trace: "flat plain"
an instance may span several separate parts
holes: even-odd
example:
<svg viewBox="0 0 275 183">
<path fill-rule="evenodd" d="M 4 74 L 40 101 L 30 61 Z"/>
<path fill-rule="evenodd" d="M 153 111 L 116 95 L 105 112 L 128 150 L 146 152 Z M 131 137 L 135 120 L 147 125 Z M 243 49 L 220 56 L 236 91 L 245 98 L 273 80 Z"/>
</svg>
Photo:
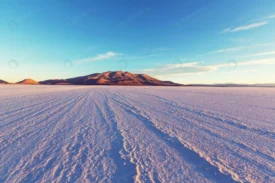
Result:
<svg viewBox="0 0 275 183">
<path fill-rule="evenodd" d="M 136 87 L 114 86 L 45 86 L 15 85 L 0 85 L 0 182 L 119 182 L 156 182 L 271 182 L 275 182 L 275 88 L 225 87 Z"/>
</svg>

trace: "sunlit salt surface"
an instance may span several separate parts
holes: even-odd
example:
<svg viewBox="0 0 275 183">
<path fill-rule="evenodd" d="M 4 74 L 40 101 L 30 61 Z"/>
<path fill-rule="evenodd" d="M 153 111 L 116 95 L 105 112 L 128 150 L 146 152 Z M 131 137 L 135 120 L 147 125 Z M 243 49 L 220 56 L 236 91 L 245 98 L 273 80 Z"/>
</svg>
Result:
<svg viewBox="0 0 275 183">
<path fill-rule="evenodd" d="M 188 87 L 152 87 L 76 86 L 42 86 L 0 85 L 0 182 L 119 182 L 222 182 L 275 182 L 275 88 L 240 88 Z"/>
</svg>

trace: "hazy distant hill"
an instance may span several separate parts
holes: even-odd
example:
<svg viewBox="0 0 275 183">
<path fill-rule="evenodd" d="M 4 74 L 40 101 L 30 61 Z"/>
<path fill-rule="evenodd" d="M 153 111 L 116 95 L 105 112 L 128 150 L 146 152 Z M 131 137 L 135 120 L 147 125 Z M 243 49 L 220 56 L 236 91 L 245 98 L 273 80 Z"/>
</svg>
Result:
<svg viewBox="0 0 275 183">
<path fill-rule="evenodd" d="M 16 83 L 18 84 L 28 84 L 35 85 L 40 84 L 38 82 L 32 79 L 25 79 L 19 82 Z"/>
<path fill-rule="evenodd" d="M 169 81 L 162 81 L 144 74 L 134 74 L 129 72 L 117 71 L 111 72 L 113 71 L 108 71 L 110 72 L 96 73 L 90 75 L 84 76 L 83 76 L 61 80 L 49 80 L 38 82 L 41 84 L 54 84 L 52 85 L 61 84 L 83 85 L 121 85 L 144 86 L 148 85 L 153 86 L 181 86 L 181 84 L 174 83 Z"/>
<path fill-rule="evenodd" d="M 7 84 L 9 83 L 5 81 L 0 79 L 0 84 Z"/>
<path fill-rule="evenodd" d="M 43 84 L 58 85 L 67 85 L 72 83 L 67 83 L 69 82 L 63 79 L 52 79 L 50 80 L 40 81 L 39 84 Z"/>
</svg>

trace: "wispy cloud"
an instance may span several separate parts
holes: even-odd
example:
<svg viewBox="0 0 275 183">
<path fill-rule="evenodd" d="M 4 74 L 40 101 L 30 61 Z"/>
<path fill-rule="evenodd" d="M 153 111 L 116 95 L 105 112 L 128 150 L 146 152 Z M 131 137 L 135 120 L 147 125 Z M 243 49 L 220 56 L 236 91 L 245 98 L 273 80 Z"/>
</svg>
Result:
<svg viewBox="0 0 275 183">
<path fill-rule="evenodd" d="M 275 55 L 275 51 L 270 51 L 272 52 L 266 52 L 258 53 L 250 55 L 242 56 L 245 57 L 253 57 L 262 56 Z"/>
<path fill-rule="evenodd" d="M 160 78 L 171 77 L 181 76 L 192 75 L 201 74 L 215 70 L 216 68 L 212 66 L 206 66 L 200 65 L 200 62 L 191 62 L 187 63 L 175 62 L 174 64 L 170 64 L 155 68 L 145 69 L 142 71 L 141 72 Z"/>
<path fill-rule="evenodd" d="M 173 64 L 169 64 L 162 67 L 147 69 L 142 70 L 145 72 L 159 72 L 161 73 L 165 71 L 174 70 L 184 68 L 192 68 L 190 67 L 194 68 L 200 63 L 198 62 L 192 62 L 186 63 L 182 63 L 179 61 L 180 62 L 176 62 Z"/>
<path fill-rule="evenodd" d="M 242 47 L 236 47 L 234 48 L 229 48 L 217 50 L 216 50 L 211 53 L 222 53 L 227 52 L 238 51 L 244 48 Z"/>
<path fill-rule="evenodd" d="M 109 59 L 119 55 L 122 55 L 117 53 L 110 51 L 104 54 L 100 54 L 94 57 L 87 58 L 79 60 L 74 61 L 74 63 L 84 63 L 97 61 Z"/>
<path fill-rule="evenodd" d="M 206 72 L 194 72 L 192 73 L 183 73 L 169 74 L 157 75 L 154 77 L 161 79 L 165 79 L 173 77 L 177 77 L 188 76 L 195 76 L 204 74 Z"/>
<path fill-rule="evenodd" d="M 258 47 L 263 47 L 275 45 L 275 43 L 260 43 L 256 44 L 251 44 L 253 45 L 249 44 L 247 47 L 247 45 L 245 46 L 241 46 L 229 48 L 225 48 L 212 51 L 197 55 L 196 54 L 196 58 L 198 57 L 202 57 L 210 54 L 223 53 L 230 52 L 234 52 L 242 50 L 247 49 Z M 245 56 L 240 56 L 243 57 Z"/>
<path fill-rule="evenodd" d="M 252 60 L 248 60 L 244 61 L 236 62 L 236 66 L 241 66 L 256 65 L 274 65 L 275 63 L 275 58 L 271 58 L 273 59 L 264 59 Z M 227 62 L 229 63 L 224 63 L 213 65 L 210 66 L 217 68 L 215 69 L 217 69 L 225 67 L 230 67 L 231 63 L 232 62 Z"/>
<path fill-rule="evenodd" d="M 275 63 L 275 59 L 273 58 L 271 59 L 266 59 L 252 60 L 240 62 L 237 64 L 243 66 L 246 65 L 274 65 Z"/>
<path fill-rule="evenodd" d="M 261 44 L 256 44 L 252 46 L 254 47 L 261 47 L 268 46 L 275 45 L 275 43 L 259 43 Z"/>
<path fill-rule="evenodd" d="M 158 47 L 160 48 L 156 48 L 151 51 L 156 52 L 170 51 L 171 49 L 172 48 L 162 47 Z"/>
<path fill-rule="evenodd" d="M 256 22 L 265 21 L 269 21 L 273 19 L 275 19 L 275 14 L 273 13 L 274 14 L 270 14 L 266 16 L 257 18 L 251 20 L 250 22 Z"/>
<path fill-rule="evenodd" d="M 201 62 L 192 62 L 186 63 L 176 62 L 172 65 L 167 65 L 166 67 L 167 69 L 174 68 L 184 68 L 191 67 L 195 67 Z"/>
<path fill-rule="evenodd" d="M 228 74 L 242 73 L 248 73 L 257 72 L 257 69 L 246 69 L 242 70 L 231 70 L 227 72 L 224 72 Z"/>
<path fill-rule="evenodd" d="M 269 23 L 268 21 L 260 21 L 262 22 L 258 22 L 249 24 L 236 27 L 232 28 L 228 28 L 222 31 L 222 33 L 232 32 L 236 32 L 248 30 L 258 28 L 263 26 Z"/>
<path fill-rule="evenodd" d="M 264 18 L 266 19 L 275 19 L 275 14 L 271 15 L 268 16 Z"/>
<path fill-rule="evenodd" d="M 134 60 L 143 59 L 155 57 L 159 57 L 163 55 L 155 54 L 149 54 L 151 55 L 137 56 L 124 56 L 123 59 L 126 60 Z"/>
<path fill-rule="evenodd" d="M 210 65 L 203 65 L 199 62 L 191 62 L 189 63 L 177 63 L 175 64 L 165 65 L 162 67 L 146 69 L 145 68 L 142 72 L 159 78 L 176 77 L 182 76 L 199 75 L 217 70 L 222 68 L 226 68 L 226 67 L 230 68 L 231 62 L 218 64 Z M 236 63 L 236 66 L 242 66 L 263 65 L 275 65 L 275 58 L 271 59 L 267 59 L 251 60 L 243 61 Z"/>
</svg>

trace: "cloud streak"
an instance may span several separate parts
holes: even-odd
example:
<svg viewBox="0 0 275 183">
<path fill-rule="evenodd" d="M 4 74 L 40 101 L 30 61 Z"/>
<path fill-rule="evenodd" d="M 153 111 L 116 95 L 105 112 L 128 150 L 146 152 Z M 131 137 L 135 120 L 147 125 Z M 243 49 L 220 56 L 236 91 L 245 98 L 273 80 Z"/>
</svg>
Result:
<svg viewBox="0 0 275 183">
<path fill-rule="evenodd" d="M 264 52 L 250 55 L 244 56 L 245 57 L 251 57 L 264 56 L 275 55 L 275 51 L 270 51 L 272 52 Z"/>
<path fill-rule="evenodd" d="M 271 15 L 265 18 L 266 19 L 275 19 L 275 14 Z"/>
<path fill-rule="evenodd" d="M 171 49 L 172 48 L 161 47 L 160 48 L 156 48 L 151 51 L 156 52 L 170 51 Z"/>
<path fill-rule="evenodd" d="M 173 64 L 169 64 L 162 67 L 146 69 L 145 68 L 142 72 L 147 74 L 152 75 L 159 78 L 171 77 L 182 76 L 193 75 L 202 74 L 206 72 L 214 71 L 216 68 L 212 66 L 206 66 L 200 65 L 200 62 L 196 62 L 182 63 L 179 61 L 180 62 L 176 62 Z"/>
<path fill-rule="evenodd" d="M 230 48 L 217 50 L 212 52 L 213 53 L 222 53 L 227 52 L 238 51 L 242 49 L 242 47 L 238 47 L 234 48 Z"/>
<path fill-rule="evenodd" d="M 191 62 L 189 63 L 176 63 L 172 65 L 171 64 L 156 68 L 145 69 L 141 72 L 160 78 L 174 77 L 185 76 L 199 75 L 217 70 L 223 68 L 231 68 L 230 63 L 230 62 L 226 63 L 210 65 L 203 65 L 199 62 Z M 275 65 L 275 58 L 271 59 L 266 59 L 252 60 L 244 61 L 236 63 L 236 66 L 241 66 L 262 65 Z"/>
<path fill-rule="evenodd" d="M 120 54 L 110 51 L 104 54 L 100 54 L 94 57 L 92 57 L 84 59 L 77 60 L 72 63 L 77 63 L 79 64 L 91 62 L 103 60 L 109 59 L 114 57 L 118 55 L 120 55 Z"/>
<path fill-rule="evenodd" d="M 267 21 L 260 21 L 262 22 L 258 22 L 249 24 L 236 27 L 232 28 L 228 28 L 222 31 L 222 33 L 235 32 L 243 31 L 257 28 L 261 27 L 270 23 Z"/>
<path fill-rule="evenodd" d="M 159 57 L 163 55 L 155 54 L 149 54 L 151 55 L 139 56 L 124 56 L 123 59 L 126 60 L 132 60 L 145 59 L 155 57 Z"/>
</svg>

